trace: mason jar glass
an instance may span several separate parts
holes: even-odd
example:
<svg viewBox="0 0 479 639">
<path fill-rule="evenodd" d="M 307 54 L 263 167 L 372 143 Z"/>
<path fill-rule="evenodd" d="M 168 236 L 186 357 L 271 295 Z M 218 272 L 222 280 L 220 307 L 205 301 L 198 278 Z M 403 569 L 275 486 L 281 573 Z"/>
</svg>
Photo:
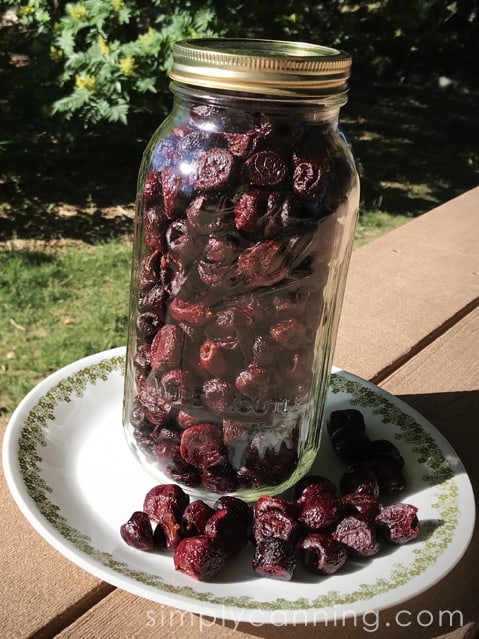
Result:
<svg viewBox="0 0 479 639">
<path fill-rule="evenodd" d="M 139 173 L 132 271 L 124 403 L 124 427 L 129 445 L 141 464 L 161 483 L 176 482 L 197 498 L 213 501 L 221 494 L 233 494 L 249 502 L 264 494 L 279 494 L 307 474 L 317 454 L 339 318 L 358 211 L 359 185 L 351 150 L 338 125 L 340 107 L 345 103 L 351 59 L 343 52 L 313 44 L 247 39 L 194 39 L 174 45 L 171 90 L 174 98 L 172 111 L 156 131 L 146 148 Z"/>
</svg>

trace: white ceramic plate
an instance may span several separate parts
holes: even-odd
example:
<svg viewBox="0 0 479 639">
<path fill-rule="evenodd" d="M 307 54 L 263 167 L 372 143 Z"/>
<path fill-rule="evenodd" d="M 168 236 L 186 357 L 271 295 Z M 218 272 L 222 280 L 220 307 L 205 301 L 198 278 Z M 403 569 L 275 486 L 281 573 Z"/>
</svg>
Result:
<svg viewBox="0 0 479 639">
<path fill-rule="evenodd" d="M 283 582 L 256 577 L 251 567 L 251 547 L 244 550 L 214 582 L 198 582 L 174 570 L 171 553 L 147 553 L 130 548 L 120 539 L 119 528 L 135 509 L 140 511 L 146 491 L 156 483 L 138 464 L 126 445 L 121 423 L 124 353 L 123 347 L 86 357 L 54 373 L 32 390 L 18 406 L 8 425 L 4 443 L 4 466 L 8 484 L 17 504 L 35 529 L 53 546 L 74 563 L 98 577 L 125 590 L 151 600 L 218 619 L 263 623 L 289 624 L 321 622 L 393 606 L 420 593 L 444 577 L 461 558 L 472 536 L 475 512 L 471 483 L 458 457 L 439 432 L 410 407 L 375 386 L 343 371 L 334 370 L 328 397 L 326 414 L 336 408 L 358 407 L 365 416 L 369 436 L 393 439 L 406 460 L 408 487 L 399 499 L 418 505 L 422 531 L 417 540 L 406 545 L 388 547 L 372 559 L 348 563 L 344 570 L 330 577 L 318 577 L 298 568 L 292 581 Z M 334 458 L 326 436 L 313 471 L 338 482 L 344 467 Z"/>
</svg>

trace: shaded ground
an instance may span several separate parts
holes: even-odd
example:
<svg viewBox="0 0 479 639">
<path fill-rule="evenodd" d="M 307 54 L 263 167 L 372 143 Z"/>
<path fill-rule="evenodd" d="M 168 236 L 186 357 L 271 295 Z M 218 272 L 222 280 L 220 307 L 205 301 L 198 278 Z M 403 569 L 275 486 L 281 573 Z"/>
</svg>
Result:
<svg viewBox="0 0 479 639">
<path fill-rule="evenodd" d="M 5 117 L 9 132 L 0 146 L 0 242 L 13 242 L 17 247 L 26 242 L 94 242 L 131 235 L 137 173 L 143 150 L 152 132 L 161 119 L 152 115 L 132 117 L 129 126 L 111 126 L 70 144 L 57 142 L 7 106 Z M 478 98 L 476 94 L 417 87 L 356 86 L 352 83 L 349 104 L 342 111 L 343 128 L 352 142 L 362 172 L 362 211 L 380 210 L 414 217 L 479 184 L 479 155 Z"/>
<path fill-rule="evenodd" d="M 367 210 L 376 208 L 395 214 L 418 215 L 443 202 L 479 184 L 479 103 L 477 94 L 418 87 L 374 87 L 366 89 L 352 85 L 349 104 L 344 108 L 343 124 L 349 135 L 362 168 L 363 207 Z"/>
</svg>

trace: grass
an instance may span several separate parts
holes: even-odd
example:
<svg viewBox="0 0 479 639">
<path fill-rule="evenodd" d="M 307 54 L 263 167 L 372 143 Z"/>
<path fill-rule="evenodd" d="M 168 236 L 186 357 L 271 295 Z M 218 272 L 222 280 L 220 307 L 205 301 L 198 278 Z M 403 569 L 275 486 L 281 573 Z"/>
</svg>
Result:
<svg viewBox="0 0 479 639">
<path fill-rule="evenodd" d="M 413 216 L 398 214 L 394 215 L 380 210 L 362 210 L 357 225 L 354 244 L 354 249 L 358 248 L 383 235 L 387 232 L 399 227 L 411 220 Z"/>
<path fill-rule="evenodd" d="M 42 250 L 3 251 L 0 255 L 0 302 L 2 309 L 0 320 L 0 364 L 1 393 L 0 418 L 4 422 L 21 398 L 42 378 L 61 367 L 86 355 L 125 344 L 126 339 L 128 294 L 131 246 L 122 242 L 111 242 L 106 244 L 86 248 L 68 246 L 59 250 L 48 249 Z"/>
</svg>

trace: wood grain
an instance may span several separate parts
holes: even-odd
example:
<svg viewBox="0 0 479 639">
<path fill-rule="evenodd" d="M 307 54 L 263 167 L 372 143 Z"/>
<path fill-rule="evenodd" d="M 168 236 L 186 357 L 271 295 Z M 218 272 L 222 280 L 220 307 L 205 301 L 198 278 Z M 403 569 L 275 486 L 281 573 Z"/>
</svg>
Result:
<svg viewBox="0 0 479 639">
<path fill-rule="evenodd" d="M 478 304 L 479 292 L 479 260 L 478 187 L 391 232 L 354 252 L 349 273 L 334 360 L 336 365 L 367 379 L 378 379 L 408 359 L 411 352 L 433 340 L 439 332 L 445 330 Z"/>
</svg>

